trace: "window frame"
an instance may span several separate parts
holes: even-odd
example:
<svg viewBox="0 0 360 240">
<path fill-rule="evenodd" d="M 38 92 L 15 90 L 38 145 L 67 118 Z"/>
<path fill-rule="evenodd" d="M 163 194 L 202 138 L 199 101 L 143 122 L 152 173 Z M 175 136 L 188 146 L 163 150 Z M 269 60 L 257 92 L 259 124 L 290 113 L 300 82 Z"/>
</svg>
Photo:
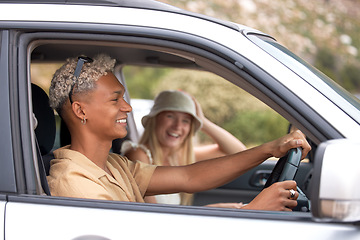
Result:
<svg viewBox="0 0 360 240">
<path fill-rule="evenodd" d="M 72 24 L 69 24 L 70 28 L 63 30 L 60 35 L 59 32 L 40 31 L 33 33 L 25 33 L 20 35 L 19 54 L 19 74 L 19 78 L 22 83 L 27 83 L 28 89 L 23 88 L 21 93 L 27 93 L 27 97 L 20 99 L 24 102 L 29 101 L 21 109 L 21 114 L 28 117 L 21 124 L 29 129 L 31 125 L 29 92 L 30 78 L 29 72 L 30 64 L 30 54 L 33 49 L 29 44 L 36 40 L 47 40 L 56 39 L 61 40 L 78 39 L 97 40 L 123 42 L 129 42 L 130 40 L 135 44 L 153 45 L 174 51 L 187 52 L 191 51 L 197 58 L 201 64 L 212 70 L 212 72 L 224 78 L 240 87 L 262 101 L 267 103 L 270 107 L 288 119 L 292 120 L 307 129 L 317 129 L 307 121 L 313 116 L 312 122 L 316 121 L 316 114 L 307 106 L 298 99 L 294 97 L 292 93 L 266 73 L 258 69 L 258 67 L 243 57 L 221 45 L 199 37 L 188 35 L 184 33 L 176 33 L 169 30 L 117 26 L 110 30 L 105 34 L 98 29 L 96 31 L 92 29 L 91 33 L 74 33 L 69 30 L 75 28 Z M 172 213 L 193 214 L 197 211 L 193 207 L 175 206 L 177 207 L 163 206 L 156 207 L 149 205 L 140 205 L 133 203 L 111 203 L 94 200 L 79 200 L 41 196 L 26 196 L 25 198 L 18 196 L 13 196 L 8 200 L 15 201 L 28 201 L 43 204 L 73 206 L 85 206 L 99 208 L 129 209 L 139 211 L 153 211 L 167 213 Z M 203 214 L 214 216 L 231 216 L 248 217 L 247 213 L 232 212 L 216 210 L 205 209 Z M 39 191 L 37 183 L 33 174 L 37 174 L 35 170 L 31 170 L 26 178 L 28 193 L 31 194 Z M 30 130 L 24 133 L 23 141 L 26 139 L 33 143 L 32 150 L 32 157 L 24 158 L 24 162 L 32 162 L 36 169 L 36 163 L 34 155 L 34 137 Z M 300 213 L 293 215 L 288 215 L 284 214 L 285 219 L 299 219 L 303 220 L 304 215 Z M 299 112 L 291 107 L 301 103 L 305 109 L 303 113 Z M 315 135 L 319 142 L 329 137 L 317 132 Z M 259 213 L 254 216 L 268 218 L 268 214 Z M 270 214 L 270 219 L 276 219 L 277 214 Z M 306 221 L 312 217 L 308 213 L 305 217 Z M 299 116 L 301 119 L 296 119 L 292 116 Z M 287 99 L 293 99 L 290 103 Z M 90 27 L 89 23 L 84 25 Z M 238 78 L 240 75 L 242 79 Z"/>
</svg>

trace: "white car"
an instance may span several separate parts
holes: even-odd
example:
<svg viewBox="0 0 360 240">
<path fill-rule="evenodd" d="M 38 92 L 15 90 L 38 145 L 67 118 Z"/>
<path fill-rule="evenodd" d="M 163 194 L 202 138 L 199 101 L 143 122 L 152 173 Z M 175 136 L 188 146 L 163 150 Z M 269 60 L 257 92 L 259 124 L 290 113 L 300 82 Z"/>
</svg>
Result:
<svg viewBox="0 0 360 240">
<path fill-rule="evenodd" d="M 90 1 L 10 1 L 0 0 L 0 140 L 0 214 L 0 238 L 7 239 L 147 239 L 233 239 L 245 237 L 255 239 L 317 239 L 360 239 L 360 193 L 358 185 L 360 178 L 360 106 L 357 100 L 327 77 L 299 58 L 266 34 L 242 25 L 224 21 L 189 12 L 155 1 L 116 0 Z M 67 57 L 83 54 L 92 56 L 102 52 L 107 53 L 118 60 L 116 75 L 124 85 L 128 85 L 122 69 L 127 66 L 160 67 L 197 70 L 209 72 L 221 77 L 221 81 L 230 82 L 233 89 L 241 89 L 264 103 L 306 134 L 313 147 L 308 162 L 301 163 L 296 176 L 296 181 L 307 197 L 299 211 L 285 212 L 239 210 L 203 207 L 206 203 L 220 201 L 248 202 L 261 191 L 276 162 L 268 161 L 245 174 L 235 181 L 217 189 L 194 195 L 194 206 L 183 206 L 106 201 L 58 197 L 51 196 L 46 183 L 46 168 L 53 149 L 68 143 L 65 126 L 59 121 L 55 122 L 55 115 L 47 106 L 46 88 L 37 83 L 31 75 L 31 66 L 38 64 L 62 63 Z M 133 115 L 129 114 L 129 138 L 136 142 L 139 137 Z M 34 132 L 34 113 L 39 124 Z M 46 85 L 51 79 L 45 79 Z"/>
</svg>

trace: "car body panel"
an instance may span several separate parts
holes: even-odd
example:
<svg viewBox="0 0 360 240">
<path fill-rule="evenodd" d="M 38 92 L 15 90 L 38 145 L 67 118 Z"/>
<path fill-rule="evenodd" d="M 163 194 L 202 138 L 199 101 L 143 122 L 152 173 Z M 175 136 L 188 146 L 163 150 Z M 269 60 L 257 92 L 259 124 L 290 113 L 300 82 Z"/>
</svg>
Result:
<svg viewBox="0 0 360 240">
<path fill-rule="evenodd" d="M 181 239 L 189 237 L 190 232 L 192 238 L 203 237 L 205 232 L 208 239 L 216 239 L 223 238 L 227 239 L 248 237 L 272 239 L 276 240 L 280 238 L 288 237 L 289 232 L 287 230 L 293 228 L 293 224 L 287 220 L 282 220 L 250 219 L 246 217 L 246 212 L 232 218 L 224 217 L 217 217 L 201 216 L 202 208 L 192 207 L 200 214 L 173 214 L 150 212 L 102 209 L 82 207 L 77 207 L 75 212 L 73 207 L 45 205 L 25 203 L 8 203 L 6 220 L 7 224 L 6 239 L 21 239 L 25 238 L 50 239 L 74 239 L 88 236 L 92 236 L 96 239 L 119 239 L 124 234 L 131 233 L 137 239 L 149 237 L 154 234 L 160 239 L 166 239 L 170 236 L 175 239 Z M 297 226 L 302 234 L 294 234 L 291 239 L 357 239 L 358 235 L 358 228 L 350 225 L 339 225 L 320 223 L 314 224 L 305 220 L 297 220 Z M 41 234 L 39 234 L 39 229 L 33 227 L 28 223 L 34 221 L 34 216 L 39 219 L 44 219 L 39 225 L 41 228 Z M 166 222 L 171 223 L 165 230 L 156 230 L 159 222 Z M 180 231 L 178 225 L 183 226 L 185 222 L 187 226 L 185 231 Z M 213 211 L 228 211 L 225 209 L 217 209 Z M 262 231 L 256 230 L 254 226 L 260 227 Z M 21 231 L 18 231 L 18 226 L 22 226 Z M 285 215 L 290 215 L 287 213 L 278 213 Z M 64 230 L 59 232 L 59 227 Z M 174 210 L 179 207 L 173 206 Z M 302 232 L 301 229 L 308 229 Z M 290 216 L 289 219 L 295 219 Z M 218 231 L 219 227 L 222 231 Z"/>
<path fill-rule="evenodd" d="M 7 192 L 15 192 L 16 190 L 14 171 L 12 164 L 12 160 L 14 157 L 13 153 L 8 150 L 13 148 L 11 126 L 11 120 L 9 115 L 5 114 L 0 114 L 0 125 L 2 126 L 1 130 L 0 151 L 2 154 L 0 158 L 1 162 L 0 175 L 0 190 Z M 9 39 L 9 35 L 8 32 L 3 32 L 0 39 L 1 41 L 1 48 L 0 52 L 1 56 L 0 61 L 0 81 L 2 86 L 0 89 L 0 111 L 3 113 L 10 113 L 10 101 L 8 97 L 9 95 L 9 77 L 8 70 L 9 66 L 8 59 L 7 47 Z"/>
</svg>

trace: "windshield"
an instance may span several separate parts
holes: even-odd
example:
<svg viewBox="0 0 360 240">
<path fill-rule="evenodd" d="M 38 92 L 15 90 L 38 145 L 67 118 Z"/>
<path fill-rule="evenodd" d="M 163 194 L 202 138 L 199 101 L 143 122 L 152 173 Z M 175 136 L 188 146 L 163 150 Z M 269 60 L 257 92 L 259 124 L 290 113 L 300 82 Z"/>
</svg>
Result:
<svg viewBox="0 0 360 240">
<path fill-rule="evenodd" d="M 358 122 L 360 122 L 360 117 L 359 113 L 360 109 L 360 101 L 334 81 L 299 57 L 278 43 L 273 39 L 269 37 L 257 34 L 247 34 L 248 38 L 252 41 L 258 46 L 271 55 L 294 72 L 314 87 L 324 94 L 327 98 L 332 100 L 337 106 L 341 108 L 346 112 L 354 119 Z M 334 91 L 324 90 L 325 87 L 329 87 Z M 354 106 L 358 111 L 354 111 Z"/>
</svg>

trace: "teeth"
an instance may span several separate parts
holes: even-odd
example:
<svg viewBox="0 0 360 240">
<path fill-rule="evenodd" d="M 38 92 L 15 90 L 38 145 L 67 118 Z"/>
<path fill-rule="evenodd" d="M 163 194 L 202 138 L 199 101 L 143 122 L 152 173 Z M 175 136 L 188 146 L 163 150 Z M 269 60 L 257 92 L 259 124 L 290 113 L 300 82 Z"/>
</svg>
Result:
<svg viewBox="0 0 360 240">
<path fill-rule="evenodd" d="M 169 133 L 170 136 L 178 138 L 176 137 L 179 137 L 179 134 L 171 133 Z"/>
<path fill-rule="evenodd" d="M 126 123 L 128 121 L 125 119 L 119 119 L 115 121 L 118 123 Z"/>
</svg>

